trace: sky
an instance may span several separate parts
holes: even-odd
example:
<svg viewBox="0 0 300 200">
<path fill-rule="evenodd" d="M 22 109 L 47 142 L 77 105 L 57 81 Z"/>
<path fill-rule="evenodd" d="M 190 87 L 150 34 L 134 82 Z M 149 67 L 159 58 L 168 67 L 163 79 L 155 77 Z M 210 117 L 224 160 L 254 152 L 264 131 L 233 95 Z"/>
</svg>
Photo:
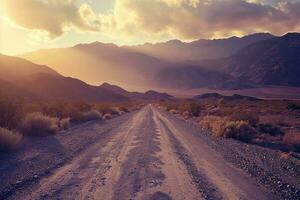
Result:
<svg viewBox="0 0 300 200">
<path fill-rule="evenodd" d="M 71 46 L 81 43 L 90 43 L 96 41 L 107 43 L 114 43 L 118 45 L 132 45 L 150 42 L 157 42 L 175 39 L 186 41 L 201 39 L 223 38 L 233 36 L 241 36 L 258 32 L 269 32 L 279 36 L 288 32 L 300 32 L 300 0 L 0 0 L 0 53 L 11 55 L 17 55 L 26 52 L 46 48 L 55 48 Z"/>
</svg>

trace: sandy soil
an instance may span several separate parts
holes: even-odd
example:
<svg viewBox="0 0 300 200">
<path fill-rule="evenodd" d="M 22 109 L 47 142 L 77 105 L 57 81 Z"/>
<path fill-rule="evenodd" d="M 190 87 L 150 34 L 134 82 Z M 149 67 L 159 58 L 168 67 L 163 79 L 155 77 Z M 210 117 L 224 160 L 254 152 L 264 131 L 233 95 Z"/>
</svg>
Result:
<svg viewBox="0 0 300 200">
<path fill-rule="evenodd" d="M 0 186 L 0 199 L 110 199 L 114 200 L 127 199 L 165 200 L 206 199 L 282 199 L 278 191 L 273 191 L 250 174 L 241 169 L 238 165 L 228 159 L 216 148 L 214 139 L 207 137 L 194 127 L 153 106 L 150 105 L 135 113 L 125 115 L 107 122 L 92 122 L 72 129 L 56 136 L 27 141 L 20 150 L 0 157 L 0 177 L 1 181 Z M 296 193 L 290 198 L 285 199 L 297 199 Z"/>
</svg>

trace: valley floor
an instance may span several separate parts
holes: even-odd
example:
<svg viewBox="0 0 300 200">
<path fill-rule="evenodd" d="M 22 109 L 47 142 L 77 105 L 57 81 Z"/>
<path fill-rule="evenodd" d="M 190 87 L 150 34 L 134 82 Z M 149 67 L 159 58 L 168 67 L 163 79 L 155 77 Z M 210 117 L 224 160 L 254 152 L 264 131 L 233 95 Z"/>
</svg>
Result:
<svg viewBox="0 0 300 200">
<path fill-rule="evenodd" d="M 184 98 L 191 98 L 195 96 L 207 93 L 217 93 L 230 96 L 230 95 L 237 94 L 245 96 L 250 96 L 263 99 L 276 99 L 281 100 L 279 99 L 299 100 L 300 98 L 300 87 L 296 87 L 276 86 L 265 86 L 267 87 L 253 88 L 247 89 L 225 90 L 220 90 L 203 88 L 193 89 L 186 89 L 182 90 L 178 89 L 157 89 L 157 90 L 162 92 L 166 92 L 174 96 Z"/>
<path fill-rule="evenodd" d="M 300 167 L 299 160 L 283 157 L 281 152 L 241 143 L 237 141 L 212 138 L 209 134 L 192 124 L 176 117 L 149 104 L 139 111 L 121 116 L 110 121 L 102 122 L 94 121 L 71 129 L 56 136 L 34 139 L 34 141 L 26 141 L 20 150 L 8 154 L 0 155 L 0 199 L 145 199 L 177 200 L 206 199 L 300 199 Z"/>
</svg>

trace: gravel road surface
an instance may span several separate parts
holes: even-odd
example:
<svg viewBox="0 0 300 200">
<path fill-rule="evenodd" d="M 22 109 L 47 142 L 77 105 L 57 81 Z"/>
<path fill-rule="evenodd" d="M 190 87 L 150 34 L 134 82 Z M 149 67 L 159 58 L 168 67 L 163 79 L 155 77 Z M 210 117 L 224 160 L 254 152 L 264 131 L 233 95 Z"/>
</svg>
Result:
<svg viewBox="0 0 300 200">
<path fill-rule="evenodd" d="M 259 200 L 286 199 L 300 199 L 299 186 L 300 175 L 298 161 L 287 158 L 280 158 L 280 152 L 253 146 L 230 140 L 215 139 L 196 126 L 159 109 L 152 105 L 148 105 L 139 111 L 121 116 L 109 121 L 95 121 L 74 127 L 67 131 L 54 136 L 26 140 L 21 148 L 17 151 L 0 155 L 0 199 L 78 199 L 121 200 L 138 199 L 161 200 L 226 199 L 230 200 L 239 199 Z"/>
</svg>

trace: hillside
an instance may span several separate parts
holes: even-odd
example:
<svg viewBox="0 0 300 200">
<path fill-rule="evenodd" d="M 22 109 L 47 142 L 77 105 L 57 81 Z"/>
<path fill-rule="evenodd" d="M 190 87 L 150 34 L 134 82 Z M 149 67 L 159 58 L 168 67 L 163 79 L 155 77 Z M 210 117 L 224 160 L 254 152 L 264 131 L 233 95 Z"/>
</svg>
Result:
<svg viewBox="0 0 300 200">
<path fill-rule="evenodd" d="M 111 44 L 95 43 L 78 45 L 71 48 L 42 50 L 23 55 L 34 62 L 46 64 L 52 66 L 60 72 L 69 76 L 76 77 L 88 82 L 97 83 L 109 82 L 113 84 L 125 86 L 144 86 L 149 88 L 156 87 L 179 88 L 202 88 L 200 87 L 227 89 L 237 89 L 269 85 L 292 86 L 299 86 L 300 82 L 298 78 L 300 73 L 299 68 L 300 63 L 299 59 L 300 45 L 299 34 L 295 33 L 291 33 L 281 37 L 276 37 L 265 33 L 261 33 L 240 38 L 234 37 L 226 39 L 212 40 L 201 40 L 189 43 L 185 43 L 178 41 L 171 41 L 164 43 L 152 44 L 148 44 L 132 47 L 121 47 Z"/>
<path fill-rule="evenodd" d="M 78 79 L 69 77 L 65 77 L 45 66 L 37 65 L 20 58 L 3 56 L 0 58 L 1 64 L 0 73 L 5 77 L 9 77 L 9 80 L 0 80 L 0 95 L 7 97 L 22 97 L 32 99 L 40 98 L 49 99 L 58 99 L 81 100 L 104 102 L 117 102 L 133 100 L 152 100 L 171 99 L 170 95 L 153 91 L 149 91 L 145 93 L 133 92 L 129 92 L 117 86 L 108 84 L 107 83 L 100 86 L 92 86 Z M 8 72 L 8 76 L 4 75 Z"/>
<path fill-rule="evenodd" d="M 127 97 L 132 100 L 170 100 L 174 98 L 174 97 L 166 93 L 162 93 L 151 90 L 148 91 L 144 93 L 138 92 L 130 92 L 125 90 L 120 87 L 106 83 L 105 83 L 98 87 L 104 89 L 111 91 L 123 96 Z"/>
<path fill-rule="evenodd" d="M 226 62 L 223 65 L 223 71 L 233 76 L 248 80 L 255 83 L 263 85 L 270 85 L 293 86 L 300 86 L 300 78 L 299 80 L 300 72 L 300 33 L 290 33 L 280 37 L 273 38 L 268 40 L 253 44 L 243 49 L 233 56 L 228 58 Z"/>
<path fill-rule="evenodd" d="M 149 85 L 155 73 L 160 69 L 170 65 L 170 63 L 145 54 L 133 51 L 111 44 L 106 44 L 98 42 L 88 44 L 80 44 L 70 48 L 54 49 L 42 50 L 26 54 L 21 57 L 23 57 L 39 64 L 46 64 L 53 67 L 53 68 L 63 75 L 78 78 L 91 84 L 97 85 L 101 83 L 108 82 L 119 85 L 135 85 L 138 83 L 139 86 L 144 85 Z"/>
<path fill-rule="evenodd" d="M 148 43 L 143 45 L 139 45 L 127 48 L 140 52 L 159 58 L 171 61 L 199 61 L 205 59 L 214 59 L 226 57 L 233 55 L 241 49 L 251 44 L 268 39 L 275 37 L 271 34 L 265 33 L 259 33 L 239 38 L 240 37 L 234 37 L 223 39 L 205 40 L 203 39 L 191 42 L 183 42 L 179 40 L 173 40 L 161 43 L 153 44 Z"/>
<path fill-rule="evenodd" d="M 21 80 L 15 82 L 19 86 L 26 89 L 32 93 L 42 97 L 49 98 L 58 99 L 81 100 L 95 101 L 108 102 L 115 102 L 126 101 L 129 99 L 124 96 L 115 93 L 111 91 L 106 90 L 93 86 L 89 85 L 84 82 L 74 78 L 61 76 L 57 76 L 46 74 L 41 73 L 25 77 Z"/>
<path fill-rule="evenodd" d="M 157 73 L 161 70 L 167 69 L 174 67 L 183 66 L 192 61 L 192 64 L 198 64 L 199 60 L 230 56 L 240 49 L 252 43 L 274 37 L 269 34 L 260 33 L 241 38 L 235 37 L 225 39 L 211 40 L 200 40 L 188 43 L 186 43 L 176 40 L 174 40 L 164 43 L 139 45 L 130 47 L 126 46 L 120 47 L 113 44 L 106 44 L 98 42 L 87 44 L 79 44 L 73 47 L 57 49 L 45 49 L 21 55 L 25 58 L 39 64 L 45 64 L 52 67 L 63 75 L 78 78 L 86 82 L 97 85 L 101 83 L 108 82 L 118 85 L 125 86 L 148 86 L 150 89 L 156 83 L 157 77 Z"/>
<path fill-rule="evenodd" d="M 197 65 L 191 67 L 183 65 L 183 66 L 171 69 L 167 69 L 161 70 L 158 74 L 158 81 L 165 86 L 173 88 L 199 88 L 203 87 L 225 89 L 236 89 L 256 87 L 272 85 L 283 86 L 300 86 L 300 56 L 300 33 L 290 33 L 280 37 L 276 37 L 249 45 L 242 49 L 232 56 L 224 58 L 200 61 Z"/>
<path fill-rule="evenodd" d="M 20 58 L 8 56 L 0 54 L 0 79 L 5 80 L 10 80 L 17 79 L 21 77 L 37 73 L 45 73 L 54 75 L 58 75 L 58 73 L 49 67 L 48 67 L 44 65 L 38 65 L 31 62 L 27 60 Z"/>
</svg>

